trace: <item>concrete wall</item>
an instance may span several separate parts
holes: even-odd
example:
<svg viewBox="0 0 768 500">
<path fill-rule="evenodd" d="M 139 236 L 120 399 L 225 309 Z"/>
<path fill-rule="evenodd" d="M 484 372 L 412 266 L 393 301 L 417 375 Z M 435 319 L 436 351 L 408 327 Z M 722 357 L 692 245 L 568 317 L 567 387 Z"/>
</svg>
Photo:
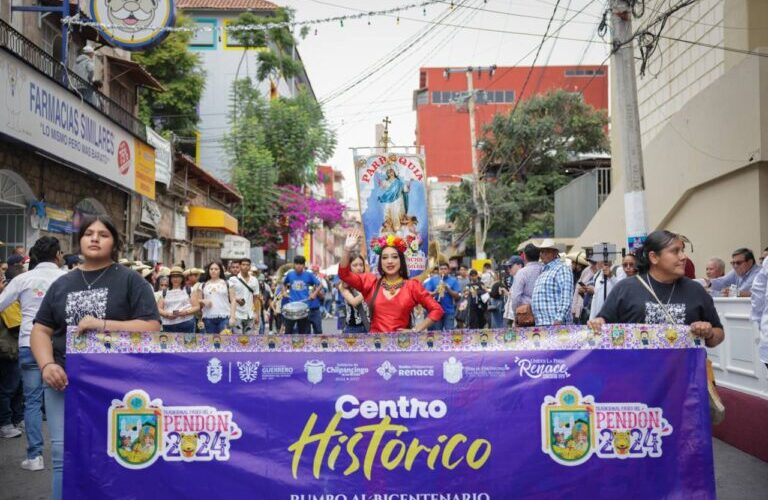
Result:
<svg viewBox="0 0 768 500">
<path fill-rule="evenodd" d="M 748 57 L 743 59 L 704 89 L 691 96 L 679 111 L 670 115 L 659 131 L 643 145 L 649 229 L 663 227 L 682 232 L 693 239 L 695 252 L 692 257 L 698 271 L 703 271 L 705 260 L 712 255 L 728 258 L 732 250 L 740 246 L 750 246 L 757 250 L 768 245 L 768 182 L 765 178 L 768 158 L 768 58 Z M 625 244 L 623 196 L 624 188 L 621 176 L 617 174 L 618 182 L 613 183 L 613 191 L 576 243 L 580 247 L 604 240 Z M 613 164 L 619 171 L 624 167 L 617 162 Z"/>
<path fill-rule="evenodd" d="M 638 96 L 643 144 L 649 143 L 660 131 L 669 118 L 677 112 L 696 94 L 724 74 L 725 51 L 673 41 L 660 39 L 659 46 L 650 63 L 645 78 L 638 78 Z M 664 35 L 671 37 L 714 45 L 723 45 L 724 36 L 723 19 L 725 0 L 700 0 L 691 6 L 682 10 L 669 20 L 664 30 Z M 647 8 L 646 15 L 640 21 L 644 24 L 659 14 Z M 635 64 L 639 71 L 639 60 Z M 640 24 L 636 22 L 632 26 Z"/>
</svg>

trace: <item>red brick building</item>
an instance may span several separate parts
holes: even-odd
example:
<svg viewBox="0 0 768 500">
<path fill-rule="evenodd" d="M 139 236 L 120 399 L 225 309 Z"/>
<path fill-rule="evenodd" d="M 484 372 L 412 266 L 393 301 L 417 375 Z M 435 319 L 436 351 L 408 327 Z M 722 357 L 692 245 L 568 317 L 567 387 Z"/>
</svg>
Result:
<svg viewBox="0 0 768 500">
<path fill-rule="evenodd" d="M 446 74 L 445 68 L 421 68 L 420 73 L 420 88 L 414 92 L 414 104 L 417 114 L 416 143 L 425 147 L 427 172 L 430 177 L 437 177 L 439 182 L 458 182 L 461 175 L 472 174 L 469 119 L 465 104 L 462 110 L 457 110 L 457 103 L 467 92 L 467 78 L 465 72 Z M 489 122 L 496 113 L 509 112 L 517 100 L 556 89 L 583 93 L 585 101 L 598 109 L 608 110 L 608 66 L 539 66 L 533 68 L 524 95 L 520 94 L 531 67 L 498 67 L 492 76 L 487 72 L 473 72 L 474 89 L 478 92 L 476 111 L 476 134 L 480 138 L 483 125 Z"/>
</svg>

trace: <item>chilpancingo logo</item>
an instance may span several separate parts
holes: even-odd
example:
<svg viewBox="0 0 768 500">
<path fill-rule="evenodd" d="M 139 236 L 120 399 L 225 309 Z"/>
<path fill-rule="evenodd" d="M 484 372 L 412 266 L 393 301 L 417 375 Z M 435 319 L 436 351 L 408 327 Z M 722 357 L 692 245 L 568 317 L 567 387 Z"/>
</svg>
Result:
<svg viewBox="0 0 768 500">
<path fill-rule="evenodd" d="M 373 469 L 382 470 L 384 474 L 402 467 L 407 472 L 411 471 L 416 463 L 425 463 L 430 470 L 444 469 L 449 471 L 464 465 L 477 471 L 484 466 L 490 457 L 492 449 L 490 441 L 481 437 L 474 438 L 458 433 L 451 436 L 446 434 L 423 434 L 435 428 L 428 425 L 418 427 L 419 431 L 410 431 L 409 426 L 412 421 L 421 419 L 436 420 L 443 419 L 448 413 L 448 405 L 441 399 L 426 401 L 402 395 L 396 399 L 361 400 L 353 394 L 344 394 L 336 400 L 333 408 L 334 414 L 323 430 L 318 423 L 318 414 L 313 412 L 309 416 L 299 438 L 287 448 L 292 454 L 292 475 L 296 480 L 305 450 L 312 459 L 312 475 L 319 480 L 324 467 L 337 472 L 344 466 L 343 475 L 348 476 L 361 471 L 370 481 Z M 361 425 L 360 419 L 372 421 Z"/>
</svg>

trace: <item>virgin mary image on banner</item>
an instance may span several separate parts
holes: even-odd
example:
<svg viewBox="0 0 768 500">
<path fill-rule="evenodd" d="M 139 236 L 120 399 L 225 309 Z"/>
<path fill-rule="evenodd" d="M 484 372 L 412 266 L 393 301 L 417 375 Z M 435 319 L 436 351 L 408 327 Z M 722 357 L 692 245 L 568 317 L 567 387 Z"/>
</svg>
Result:
<svg viewBox="0 0 768 500">
<path fill-rule="evenodd" d="M 383 236 L 395 235 L 404 239 L 407 243 L 406 259 L 411 276 L 417 276 L 425 270 L 428 244 L 428 222 L 426 187 L 426 178 L 422 156 L 415 154 L 396 154 L 391 152 L 385 155 L 356 156 L 355 161 L 358 190 L 363 227 L 366 240 Z M 371 268 L 376 269 L 377 256 L 374 252 L 368 256 Z"/>
<path fill-rule="evenodd" d="M 378 200 L 381 204 L 383 210 L 385 222 L 390 220 L 393 232 L 398 232 L 402 224 L 403 216 L 408 213 L 408 193 L 410 189 L 410 180 L 407 184 L 399 177 L 394 166 L 391 166 L 386 169 L 386 174 L 383 176 L 380 172 L 376 172 L 375 177 L 377 184 L 384 191 L 378 196 Z"/>
</svg>

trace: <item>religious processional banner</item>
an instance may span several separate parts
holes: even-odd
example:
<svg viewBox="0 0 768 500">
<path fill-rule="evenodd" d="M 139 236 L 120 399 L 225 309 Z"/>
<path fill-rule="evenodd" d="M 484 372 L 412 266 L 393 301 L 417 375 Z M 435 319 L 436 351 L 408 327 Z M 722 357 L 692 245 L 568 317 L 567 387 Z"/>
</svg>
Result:
<svg viewBox="0 0 768 500">
<path fill-rule="evenodd" d="M 421 274 L 426 270 L 428 249 L 428 208 L 426 184 L 427 180 L 423 155 L 388 152 L 382 154 L 363 156 L 355 156 L 354 161 L 363 229 L 367 246 L 375 238 L 400 236 L 408 246 L 405 254 L 411 278 Z M 374 272 L 377 268 L 379 256 L 368 249 L 369 264 Z"/>
<path fill-rule="evenodd" d="M 67 362 L 64 483 L 65 498 L 247 498 L 300 500 L 477 500 L 523 498 L 715 498 L 715 489 L 704 351 L 683 327 L 608 325 L 601 334 L 578 327 L 563 327 L 354 336 L 255 336 L 116 333 L 69 338 Z"/>
</svg>

